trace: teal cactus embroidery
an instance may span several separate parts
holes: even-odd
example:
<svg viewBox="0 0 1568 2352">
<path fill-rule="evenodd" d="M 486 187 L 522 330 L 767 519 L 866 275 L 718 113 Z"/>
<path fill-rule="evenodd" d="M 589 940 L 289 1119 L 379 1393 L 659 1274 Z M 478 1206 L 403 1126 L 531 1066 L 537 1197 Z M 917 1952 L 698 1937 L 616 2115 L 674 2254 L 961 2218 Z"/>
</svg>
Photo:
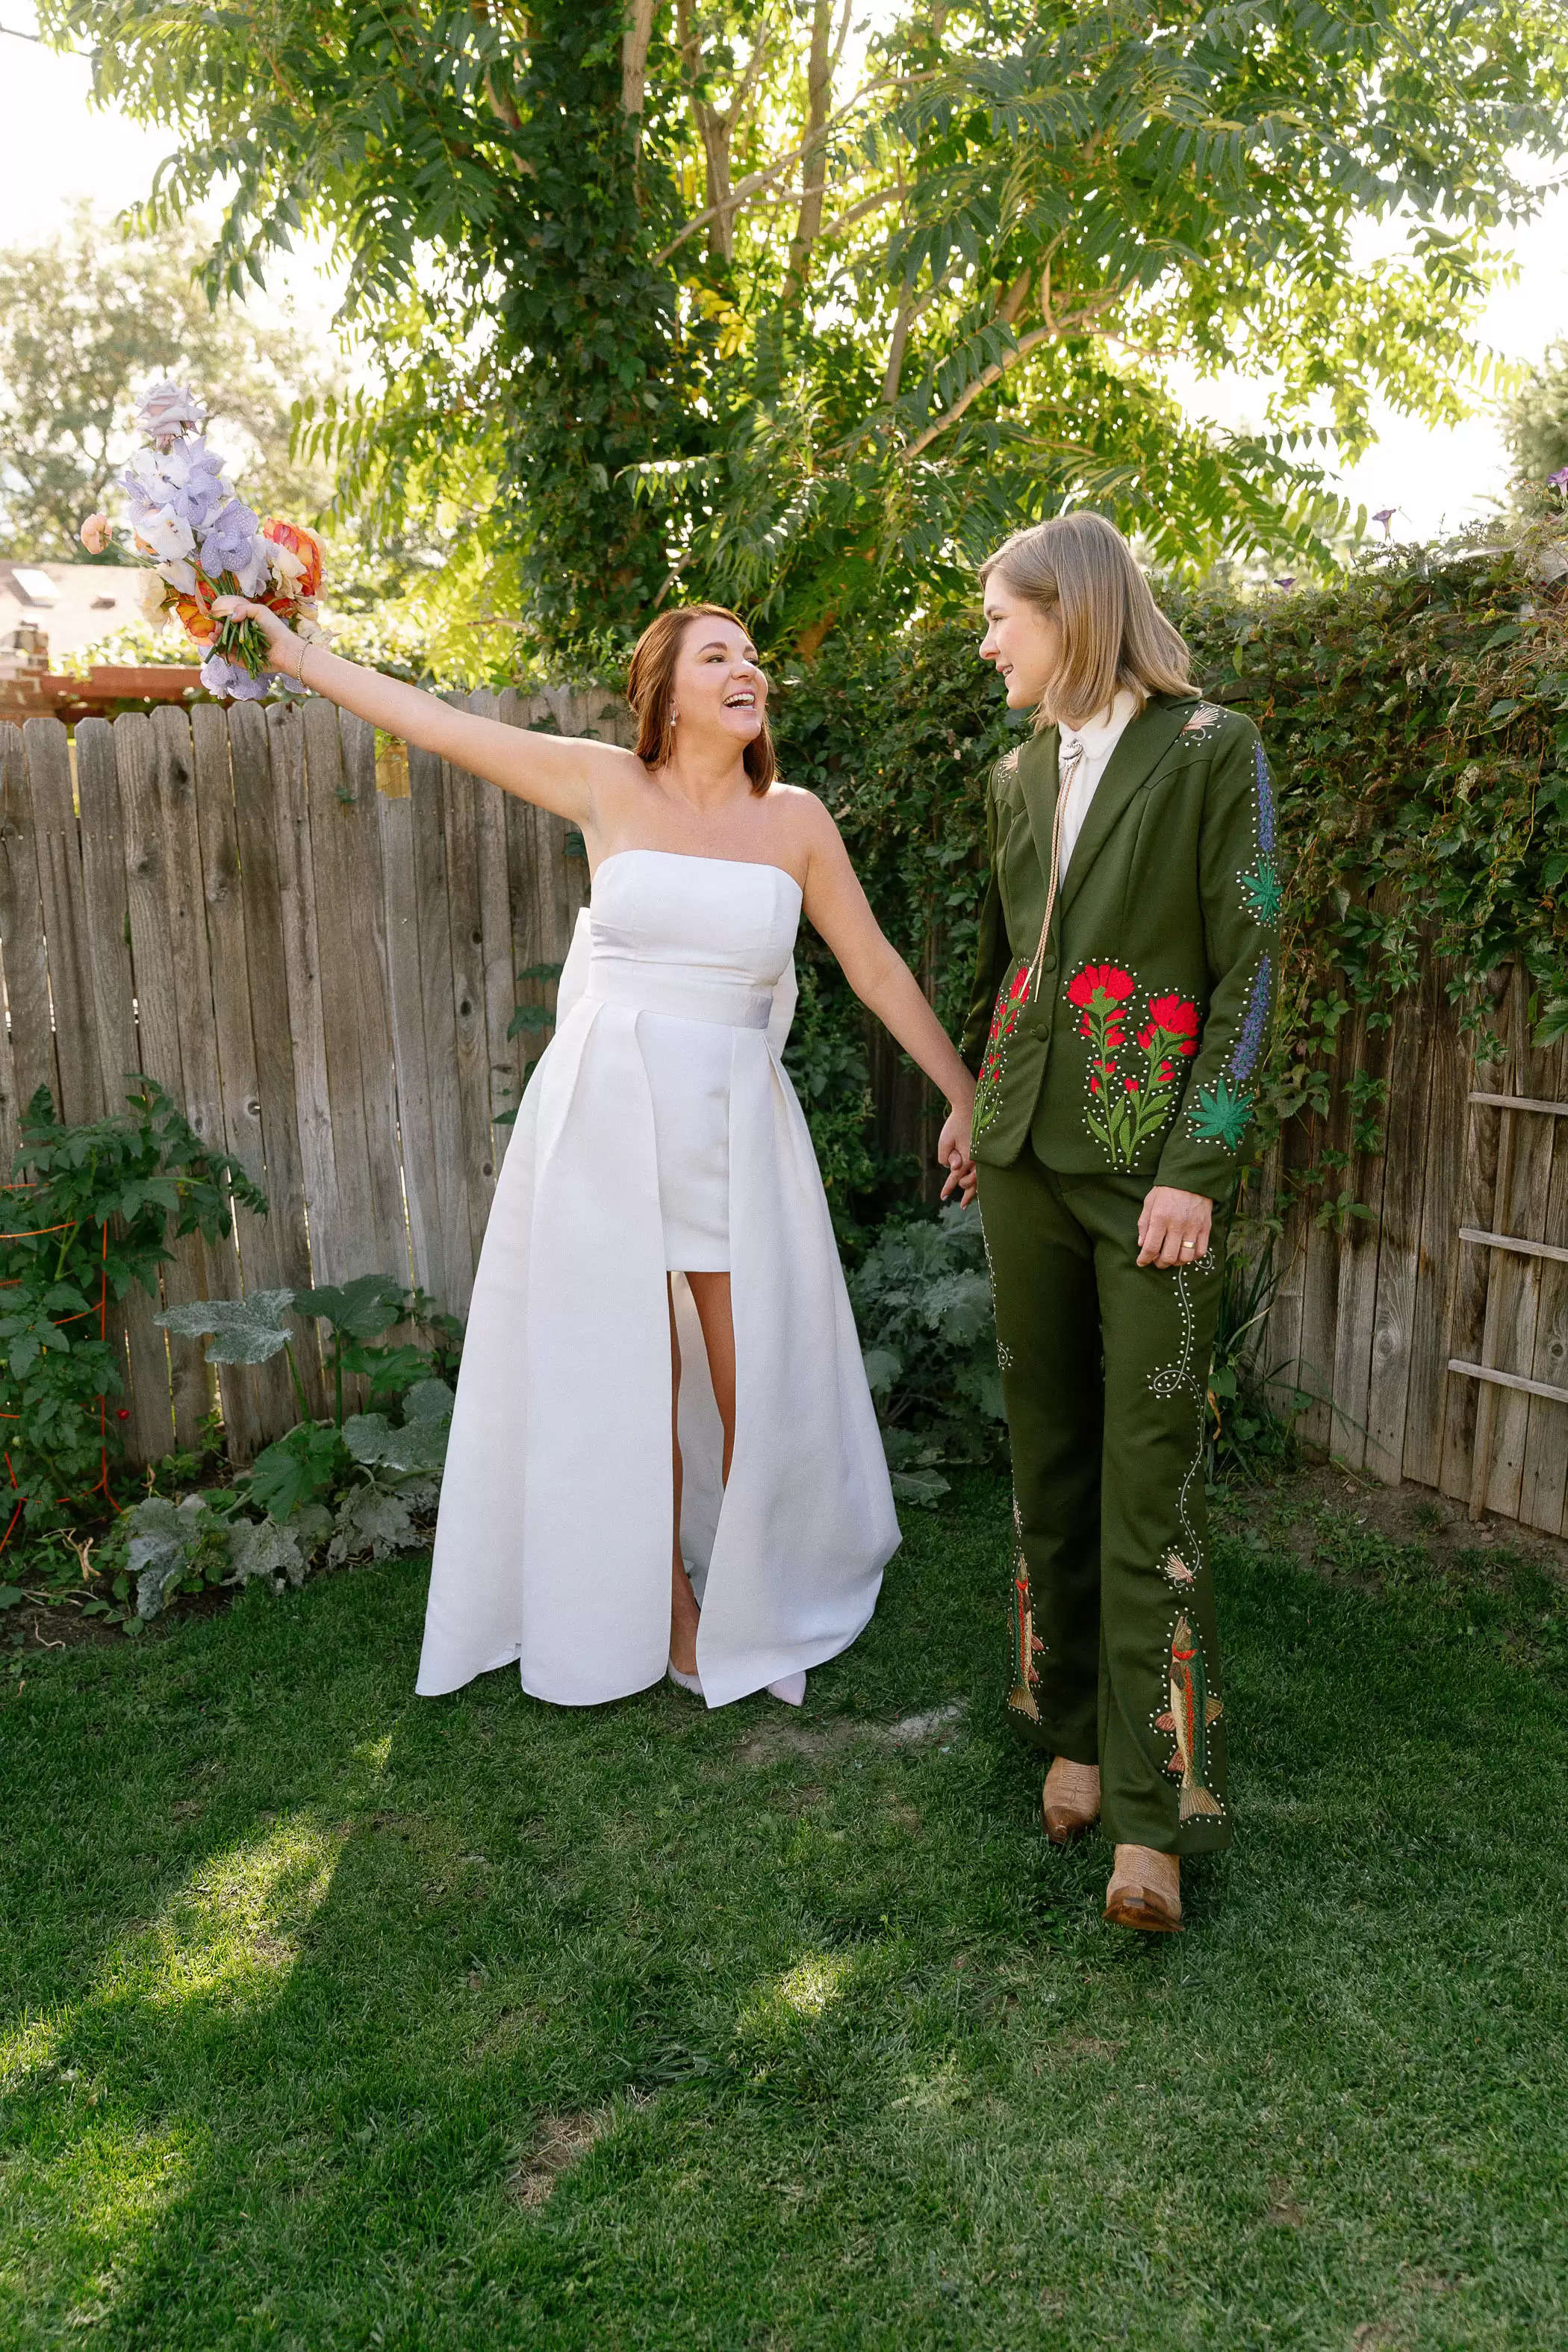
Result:
<svg viewBox="0 0 1568 2352">
<path fill-rule="evenodd" d="M 1235 1088 L 1224 1076 L 1210 1085 L 1198 1087 L 1187 1120 L 1193 1135 L 1200 1140 L 1217 1143 L 1231 1152 L 1238 1149 L 1252 1118 L 1253 1105 L 1249 1090 Z"/>
<path fill-rule="evenodd" d="M 1144 1018 L 1135 1031 L 1136 1055 L 1128 1048 L 1127 1032 L 1136 1019 L 1131 1007 L 1142 988 L 1134 974 L 1110 963 L 1086 965 L 1077 972 L 1066 990 L 1068 1003 L 1078 1010 L 1077 1032 L 1089 1044 L 1086 1125 L 1116 1168 L 1134 1168 L 1144 1144 L 1167 1125 L 1180 1096 L 1183 1060 L 1196 1054 L 1201 1021 L 1195 1002 L 1174 993 L 1147 995 Z"/>
<path fill-rule="evenodd" d="M 1255 921 L 1265 928 L 1272 928 L 1278 919 L 1281 902 L 1281 889 L 1275 860 L 1265 853 L 1239 877 L 1242 893 Z"/>
</svg>

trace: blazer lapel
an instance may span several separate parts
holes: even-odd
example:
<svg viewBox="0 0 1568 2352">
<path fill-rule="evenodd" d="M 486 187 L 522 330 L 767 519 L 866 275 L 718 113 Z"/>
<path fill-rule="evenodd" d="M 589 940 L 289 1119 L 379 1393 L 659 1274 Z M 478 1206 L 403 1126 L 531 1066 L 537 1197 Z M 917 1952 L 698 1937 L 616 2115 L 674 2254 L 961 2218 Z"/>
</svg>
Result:
<svg viewBox="0 0 1568 2352">
<path fill-rule="evenodd" d="M 1058 790 L 1058 730 L 1053 726 L 1026 739 L 1019 748 L 1017 775 L 1040 867 L 1042 881 L 1042 899 L 1049 871 L 1050 851 Z"/>
<path fill-rule="evenodd" d="M 1065 911 L 1081 887 L 1086 875 L 1125 808 L 1180 733 L 1196 706 L 1189 701 L 1162 698 L 1152 702 L 1124 729 L 1095 791 L 1068 867 L 1059 886 L 1059 904 Z M 1051 762 L 1051 813 L 1055 807 L 1056 760 Z M 1050 835 L 1047 823 L 1042 860 L 1048 861 Z M 1056 733 L 1050 732 L 1054 753 Z M 1036 824 L 1037 843 L 1042 837 Z"/>
</svg>

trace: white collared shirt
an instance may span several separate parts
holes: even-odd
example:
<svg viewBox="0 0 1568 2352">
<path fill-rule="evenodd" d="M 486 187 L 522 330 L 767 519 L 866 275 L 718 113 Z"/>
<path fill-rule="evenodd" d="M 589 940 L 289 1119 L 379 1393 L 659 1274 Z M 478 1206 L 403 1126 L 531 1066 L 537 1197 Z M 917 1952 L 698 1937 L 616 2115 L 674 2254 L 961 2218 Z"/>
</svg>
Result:
<svg viewBox="0 0 1568 2352">
<path fill-rule="evenodd" d="M 1139 707 L 1131 689 L 1118 689 L 1108 712 L 1076 728 L 1060 724 L 1058 758 L 1063 773 L 1076 751 L 1076 763 L 1068 782 L 1062 818 L 1060 843 L 1060 872 L 1066 874 L 1095 792 L 1116 745 Z"/>
</svg>

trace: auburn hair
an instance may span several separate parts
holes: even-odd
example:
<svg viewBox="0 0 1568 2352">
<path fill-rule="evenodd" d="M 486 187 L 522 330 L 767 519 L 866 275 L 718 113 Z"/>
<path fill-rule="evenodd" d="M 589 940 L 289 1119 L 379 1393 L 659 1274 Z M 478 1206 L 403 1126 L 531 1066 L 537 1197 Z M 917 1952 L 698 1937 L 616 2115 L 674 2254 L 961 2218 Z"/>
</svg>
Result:
<svg viewBox="0 0 1568 2352">
<path fill-rule="evenodd" d="M 1011 590 L 1043 611 L 1060 616 L 1061 655 L 1036 714 L 1037 730 L 1059 722 L 1079 727 L 1110 709 L 1119 689 L 1130 690 L 1142 709 L 1152 693 L 1191 695 L 1189 653 L 1183 637 L 1159 610 L 1125 537 L 1100 515 L 1079 509 L 1016 532 L 981 565 L 982 586 L 995 572 Z"/>
<path fill-rule="evenodd" d="M 749 635 L 744 624 L 733 611 L 714 604 L 703 604 L 671 608 L 658 614 L 641 635 L 633 651 L 627 675 L 626 698 L 637 723 L 637 755 L 650 769 L 666 765 L 672 755 L 674 740 L 671 714 L 676 662 L 687 632 L 698 619 L 729 621 Z M 742 760 L 755 795 L 764 793 L 777 776 L 777 761 L 764 711 L 760 734 L 745 746 Z"/>
</svg>

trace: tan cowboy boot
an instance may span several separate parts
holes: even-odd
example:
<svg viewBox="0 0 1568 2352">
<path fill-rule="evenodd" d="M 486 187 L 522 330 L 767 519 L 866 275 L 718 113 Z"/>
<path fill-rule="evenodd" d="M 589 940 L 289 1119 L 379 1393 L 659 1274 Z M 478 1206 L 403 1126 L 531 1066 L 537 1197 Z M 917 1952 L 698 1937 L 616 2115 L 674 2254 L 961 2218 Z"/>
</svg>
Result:
<svg viewBox="0 0 1568 2352">
<path fill-rule="evenodd" d="M 1106 1921 L 1152 1932 L 1181 1932 L 1183 1925 L 1179 1886 L 1179 1857 L 1173 1854 L 1135 1845 L 1119 1844 L 1115 1850 L 1104 1915 Z"/>
<path fill-rule="evenodd" d="M 1047 1836 L 1054 1844 L 1064 1845 L 1094 1824 L 1100 1808 L 1100 1778 L 1098 1767 L 1082 1764 L 1058 1756 L 1050 1764 L 1042 1791 L 1041 1811 Z"/>
</svg>

